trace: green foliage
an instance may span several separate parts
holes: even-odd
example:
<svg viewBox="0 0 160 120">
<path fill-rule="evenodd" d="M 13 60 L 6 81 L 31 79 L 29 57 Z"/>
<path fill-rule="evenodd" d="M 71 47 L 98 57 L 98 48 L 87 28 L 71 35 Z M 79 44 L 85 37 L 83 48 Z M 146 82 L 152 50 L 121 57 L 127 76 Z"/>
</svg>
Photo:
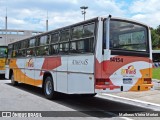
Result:
<svg viewBox="0 0 160 120">
<path fill-rule="evenodd" d="M 156 30 L 156 32 L 159 36 L 160 34 L 160 25 L 159 25 Z"/>
<path fill-rule="evenodd" d="M 151 28 L 151 33 L 152 45 L 152 49 L 157 50 L 155 49 L 160 49 L 160 25 L 156 28 L 158 29 L 155 29 Z"/>
<path fill-rule="evenodd" d="M 157 79 L 160 80 L 160 68 L 154 68 L 152 72 L 152 77 L 153 79 Z"/>
</svg>

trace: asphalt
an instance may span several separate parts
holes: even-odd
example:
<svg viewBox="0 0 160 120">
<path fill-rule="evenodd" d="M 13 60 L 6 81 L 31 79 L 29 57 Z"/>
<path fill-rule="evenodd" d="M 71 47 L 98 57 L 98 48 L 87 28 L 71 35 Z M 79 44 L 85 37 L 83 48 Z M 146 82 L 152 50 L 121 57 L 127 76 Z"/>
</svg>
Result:
<svg viewBox="0 0 160 120">
<path fill-rule="evenodd" d="M 130 92 L 126 92 L 114 93 L 105 93 L 97 95 L 95 96 L 107 99 L 113 101 L 115 101 L 123 103 L 130 104 L 134 106 L 136 105 L 136 106 L 145 108 L 154 110 L 155 111 L 160 111 L 160 80 L 158 80 L 154 79 L 153 82 L 154 86 L 151 90 L 147 91 Z M 6 81 L 1 81 L 1 83 L 6 83 Z"/>
<path fill-rule="evenodd" d="M 27 85 L 23 84 L 19 84 L 18 86 L 12 86 L 10 82 L 10 80 L 0 80 L 0 114 L 1 116 L 1 111 L 5 113 L 7 113 L 5 111 L 9 112 L 13 117 L 14 120 L 18 120 L 19 117 L 16 117 L 15 110 L 17 113 L 26 112 L 37 112 L 35 111 L 42 113 L 42 117 L 44 112 L 49 115 L 53 115 L 57 117 L 55 118 L 50 118 L 53 120 L 53 119 L 66 120 L 84 119 L 89 120 L 105 119 L 122 120 L 130 120 L 130 118 L 120 116 L 116 116 L 120 114 L 119 113 L 128 111 L 132 111 L 134 113 L 133 114 L 138 112 L 145 111 L 149 111 L 151 110 L 147 108 L 147 109 L 140 106 L 135 106 L 133 103 L 132 105 L 117 101 L 112 100 L 108 100 L 106 96 L 96 95 L 95 97 L 91 98 L 85 98 L 81 96 L 75 95 L 63 95 L 57 100 L 49 100 L 45 98 L 42 89 Z M 50 119 L 48 116 L 47 118 L 43 118 L 46 120 Z M 140 118 L 136 117 L 136 120 L 141 120 Z M 35 118 L 36 120 L 40 120 L 42 118 Z M 26 118 L 26 120 L 30 119 L 31 118 Z M 69 116 L 67 117 L 62 117 L 64 116 Z M 53 113 L 48 113 L 48 112 L 52 112 Z M 0 120 L 2 119 L 1 117 Z"/>
<path fill-rule="evenodd" d="M 107 97 L 108 99 L 126 103 L 135 105 L 147 108 L 151 108 L 156 111 L 160 111 L 160 80 L 158 80 L 154 79 L 153 81 L 152 79 L 154 86 L 153 84 L 153 88 L 151 90 L 147 91 L 130 92 L 123 92 L 117 93 L 113 93 L 105 94 L 107 93 L 102 94 L 103 97 Z"/>
</svg>

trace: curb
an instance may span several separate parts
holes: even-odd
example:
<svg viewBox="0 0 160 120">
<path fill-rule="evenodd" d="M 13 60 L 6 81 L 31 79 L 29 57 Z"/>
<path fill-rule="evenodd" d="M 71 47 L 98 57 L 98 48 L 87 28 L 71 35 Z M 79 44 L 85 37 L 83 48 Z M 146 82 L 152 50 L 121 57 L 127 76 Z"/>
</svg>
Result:
<svg viewBox="0 0 160 120">
<path fill-rule="evenodd" d="M 154 79 L 152 79 L 152 83 L 154 84 L 153 88 L 156 90 L 160 90 L 160 80 Z"/>
<path fill-rule="evenodd" d="M 98 95 L 96 96 L 102 98 L 107 99 L 113 101 L 124 103 L 129 104 L 135 106 L 142 107 L 148 109 L 150 109 L 154 111 L 160 111 L 160 104 L 157 104 L 149 102 L 139 100 L 126 98 L 125 97 L 121 97 L 109 94 L 103 93 L 100 95 Z"/>
</svg>

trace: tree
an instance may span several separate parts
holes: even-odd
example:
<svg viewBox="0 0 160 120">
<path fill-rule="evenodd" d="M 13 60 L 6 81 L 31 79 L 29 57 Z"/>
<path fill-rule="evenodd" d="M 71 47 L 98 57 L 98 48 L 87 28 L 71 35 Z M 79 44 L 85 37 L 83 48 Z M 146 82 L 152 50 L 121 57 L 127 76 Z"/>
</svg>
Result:
<svg viewBox="0 0 160 120">
<path fill-rule="evenodd" d="M 160 37 L 160 25 L 159 25 L 156 30 L 156 32 Z"/>
<path fill-rule="evenodd" d="M 152 45 L 152 49 L 160 49 L 160 25 L 156 28 L 158 29 L 155 29 L 151 28 L 151 33 Z"/>
</svg>

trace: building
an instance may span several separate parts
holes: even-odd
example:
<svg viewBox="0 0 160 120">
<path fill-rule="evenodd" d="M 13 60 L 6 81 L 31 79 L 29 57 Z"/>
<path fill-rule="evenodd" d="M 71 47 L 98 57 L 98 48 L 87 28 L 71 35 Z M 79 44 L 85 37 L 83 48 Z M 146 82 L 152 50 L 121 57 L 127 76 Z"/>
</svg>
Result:
<svg viewBox="0 0 160 120">
<path fill-rule="evenodd" d="M 0 29 L 0 46 L 7 45 L 12 42 L 27 38 L 38 34 L 43 33 L 41 31 L 37 31 L 27 30 L 21 30 L 9 29 L 5 30 L 7 29 Z"/>
</svg>

